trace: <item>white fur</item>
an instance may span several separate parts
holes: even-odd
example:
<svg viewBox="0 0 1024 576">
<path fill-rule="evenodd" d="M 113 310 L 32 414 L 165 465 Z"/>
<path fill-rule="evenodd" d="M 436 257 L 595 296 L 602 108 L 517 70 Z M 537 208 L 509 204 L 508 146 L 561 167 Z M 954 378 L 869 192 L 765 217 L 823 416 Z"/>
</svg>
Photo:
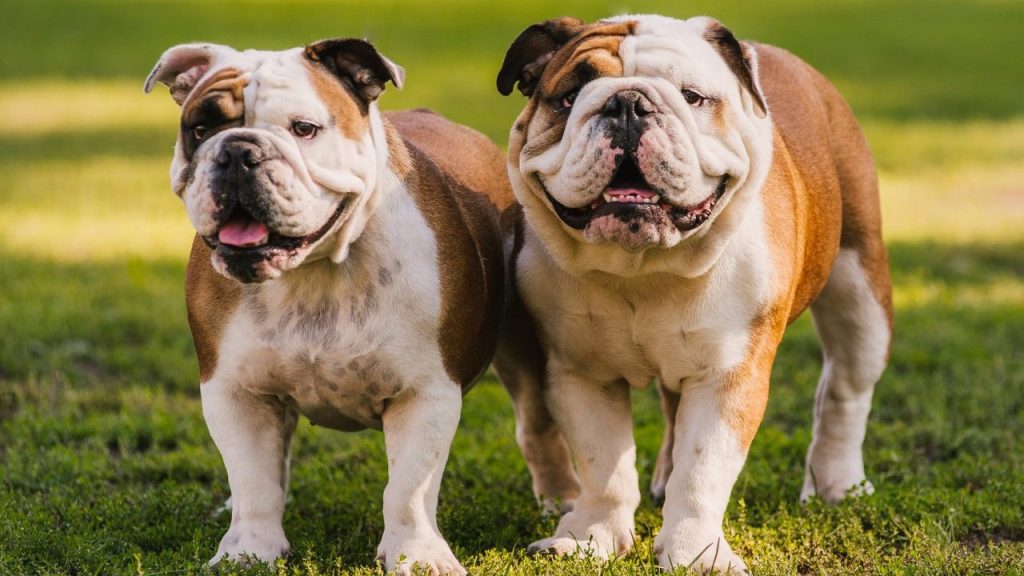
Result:
<svg viewBox="0 0 1024 576">
<path fill-rule="evenodd" d="M 660 566 L 666 569 L 690 566 L 699 570 L 710 569 L 745 571 L 746 566 L 725 540 L 721 526 L 732 488 L 745 461 L 746 451 L 740 444 L 733 429 L 724 421 L 718 405 L 721 381 L 711 380 L 687 385 L 683 390 L 679 409 L 676 416 L 673 456 L 673 471 L 666 484 L 663 525 L 655 540 L 655 552 Z"/>
<path fill-rule="evenodd" d="M 817 494 L 829 502 L 836 502 L 852 491 L 871 492 L 872 486 L 866 482 L 861 447 L 865 433 L 874 387 L 886 365 L 890 334 L 885 313 L 872 292 L 858 255 L 854 250 L 843 249 L 836 258 L 828 282 L 812 307 L 814 322 L 823 346 L 824 364 L 815 399 L 813 440 L 808 452 L 804 484 L 801 493 L 802 501 Z"/>
<path fill-rule="evenodd" d="M 624 381 L 596 383 L 589 378 L 576 374 L 562 364 L 558 358 L 550 358 L 549 374 L 551 387 L 547 395 L 550 408 L 576 458 L 576 467 L 582 489 L 573 509 L 562 517 L 554 536 L 531 544 L 530 550 L 553 550 L 562 554 L 584 552 L 603 558 L 629 551 L 634 539 L 633 515 L 640 498 L 635 460 L 636 452 L 632 434 L 632 420 L 630 412 L 629 389 Z"/>
</svg>

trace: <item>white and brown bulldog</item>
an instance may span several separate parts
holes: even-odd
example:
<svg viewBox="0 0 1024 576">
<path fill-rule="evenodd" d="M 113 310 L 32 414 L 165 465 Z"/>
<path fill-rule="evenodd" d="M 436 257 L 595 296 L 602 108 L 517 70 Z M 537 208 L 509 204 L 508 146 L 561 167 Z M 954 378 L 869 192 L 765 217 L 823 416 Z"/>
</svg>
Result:
<svg viewBox="0 0 1024 576">
<path fill-rule="evenodd" d="M 232 522 L 213 559 L 253 557 L 268 562 L 289 552 L 282 524 L 289 472 L 289 444 L 300 413 L 316 424 L 346 430 L 377 428 L 385 433 L 389 478 L 384 494 L 384 532 L 377 555 L 386 568 L 407 575 L 416 563 L 434 573 L 466 573 L 439 532 L 435 514 L 441 477 L 459 419 L 462 394 L 486 368 L 495 350 L 504 289 L 500 212 L 513 203 L 502 153 L 482 135 L 425 110 L 380 114 L 376 101 L 388 81 L 401 88 L 404 72 L 363 40 L 341 39 L 279 52 L 239 51 L 220 45 L 192 44 L 172 47 L 159 59 L 144 88 L 163 81 L 181 108 L 181 129 L 171 168 L 171 187 L 183 201 L 197 233 L 187 270 L 186 299 L 199 362 L 204 416 L 227 469 L 231 493 Z"/>
<path fill-rule="evenodd" d="M 589 24 L 568 17 L 530 26 L 510 46 L 498 79 L 498 91 L 508 95 L 516 85 L 530 100 L 510 133 L 509 168 L 513 189 L 526 214 L 525 238 L 515 260 L 520 294 L 539 331 L 547 364 L 546 384 L 517 389 L 520 439 L 539 497 L 572 505 L 553 537 L 534 543 L 532 549 L 609 555 L 627 552 L 633 542 L 634 512 L 640 500 L 628 391 L 657 381 L 668 426 L 651 487 L 657 499 L 664 498 L 664 523 L 654 543 L 659 565 L 746 570 L 723 536 L 722 523 L 729 496 L 765 410 L 772 363 L 785 327 L 810 306 L 825 353 L 814 413 L 814 437 L 807 458 L 802 498 L 817 494 L 830 502 L 867 488 L 861 451 L 873 388 L 886 366 L 892 323 L 887 256 L 881 237 L 876 173 L 868 147 L 847 105 L 827 80 L 798 58 L 776 47 L 738 42 L 722 24 L 707 18 L 680 20 L 657 16 L 624 16 Z"/>
</svg>

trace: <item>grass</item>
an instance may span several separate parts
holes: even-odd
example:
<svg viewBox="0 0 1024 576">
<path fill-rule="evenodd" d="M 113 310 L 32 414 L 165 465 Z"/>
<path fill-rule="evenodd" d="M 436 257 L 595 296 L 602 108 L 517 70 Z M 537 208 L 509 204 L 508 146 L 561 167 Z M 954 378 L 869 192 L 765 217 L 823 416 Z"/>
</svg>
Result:
<svg viewBox="0 0 1024 576">
<path fill-rule="evenodd" d="M 876 495 L 835 506 L 797 504 L 820 352 L 806 317 L 792 326 L 776 363 L 768 412 L 733 494 L 725 525 L 730 541 L 757 574 L 1023 574 L 1024 568 L 1024 119 L 1018 40 L 1024 5 L 1012 2 L 790 0 L 761 4 L 701 1 L 686 4 L 570 1 L 555 8 L 538 0 L 511 3 L 267 1 L 226 2 L 95 0 L 73 2 L 10 0 L 0 14 L 0 254 L 0 575 L 202 574 L 229 519 L 216 511 L 228 494 L 225 472 L 200 415 L 195 359 L 185 320 L 181 284 L 191 229 L 166 180 L 177 110 L 165 93 L 142 96 L 141 81 L 161 51 L 172 43 L 201 39 L 279 49 L 330 35 L 367 35 L 409 71 L 406 91 L 384 94 L 385 107 L 428 106 L 480 129 L 501 144 L 522 100 L 497 96 L 492 82 L 507 44 L 527 23 L 572 13 L 590 19 L 624 10 L 717 15 L 740 35 L 780 44 L 803 56 L 836 81 L 862 120 L 881 169 L 886 234 L 891 252 L 898 325 L 890 367 L 876 393 L 865 452 Z M 612 562 L 524 557 L 524 546 L 554 529 L 532 501 L 526 469 L 514 445 L 511 407 L 500 385 L 488 377 L 468 395 L 442 489 L 439 524 L 473 574 L 655 574 L 650 547 L 659 524 L 658 512 L 646 497 L 639 510 L 637 552 Z M 382 529 L 381 502 L 386 466 L 380 433 L 336 433 L 304 424 L 299 426 L 291 499 L 284 518 L 294 555 L 274 568 L 225 568 L 227 574 L 374 574 L 373 554 Z M 656 395 L 651 389 L 633 395 L 642 484 L 649 480 L 661 431 Z"/>
</svg>

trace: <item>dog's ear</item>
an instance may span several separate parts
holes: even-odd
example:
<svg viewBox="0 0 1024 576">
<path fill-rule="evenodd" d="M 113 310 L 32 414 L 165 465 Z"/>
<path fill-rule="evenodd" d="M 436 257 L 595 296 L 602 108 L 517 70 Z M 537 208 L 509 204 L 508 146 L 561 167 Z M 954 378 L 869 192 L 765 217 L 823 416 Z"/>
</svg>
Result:
<svg viewBox="0 0 1024 576">
<path fill-rule="evenodd" d="M 376 100 L 384 90 L 386 82 L 391 81 L 398 90 L 404 86 L 404 69 L 379 53 L 370 42 L 360 39 L 345 38 L 324 40 L 306 46 L 305 55 L 308 60 L 322 64 L 343 82 L 348 82 L 367 103 Z"/>
<path fill-rule="evenodd" d="M 171 96 L 177 104 L 182 105 L 189 95 L 217 58 L 235 52 L 231 47 L 213 44 L 194 43 L 177 45 L 165 51 L 157 62 L 145 81 L 144 92 L 149 93 L 157 81 L 169 86 Z"/>
<path fill-rule="evenodd" d="M 517 82 L 519 91 L 527 97 L 531 96 L 544 69 L 554 53 L 580 32 L 586 24 L 582 20 L 571 17 L 563 17 L 532 25 L 519 34 L 506 53 L 503 64 L 497 78 L 497 90 L 503 95 L 510 95 Z"/>
<path fill-rule="evenodd" d="M 762 119 L 767 115 L 767 108 L 758 78 L 757 58 L 756 53 L 749 45 L 740 43 L 731 32 L 719 22 L 713 20 L 709 22 L 705 35 L 706 40 L 715 48 L 746 90 L 752 96 L 756 115 Z"/>
</svg>

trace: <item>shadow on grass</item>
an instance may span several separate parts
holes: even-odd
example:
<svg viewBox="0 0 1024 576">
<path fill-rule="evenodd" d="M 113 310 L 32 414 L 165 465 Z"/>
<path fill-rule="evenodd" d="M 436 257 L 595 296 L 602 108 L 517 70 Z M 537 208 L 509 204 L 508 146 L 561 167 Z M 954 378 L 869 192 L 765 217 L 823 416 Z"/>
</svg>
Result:
<svg viewBox="0 0 1024 576">
<path fill-rule="evenodd" d="M 890 266 L 894 284 L 897 288 L 911 278 L 931 282 L 938 282 L 951 288 L 961 288 L 982 285 L 997 279 L 1014 279 L 1024 281 L 1024 242 L 1019 241 L 1003 244 L 977 245 L 961 245 L 936 242 L 924 242 L 916 243 L 898 242 L 889 244 Z"/>
<path fill-rule="evenodd" d="M 86 160 L 102 156 L 123 158 L 127 162 L 140 158 L 170 158 L 177 135 L 174 126 L 165 128 L 156 127 L 57 131 L 41 135 L 0 135 L 0 156 L 4 163 L 58 159 L 64 161 Z"/>
<path fill-rule="evenodd" d="M 103 385 L 115 382 L 177 390 L 194 389 L 197 376 L 191 339 L 187 327 L 183 297 L 184 262 L 150 261 L 134 259 L 122 262 L 63 263 L 36 259 L 0 252 L 0 324 L 6 332 L 0 343 L 0 372 L 8 380 L 22 380 L 38 377 L 58 377 L 79 385 Z"/>
</svg>

